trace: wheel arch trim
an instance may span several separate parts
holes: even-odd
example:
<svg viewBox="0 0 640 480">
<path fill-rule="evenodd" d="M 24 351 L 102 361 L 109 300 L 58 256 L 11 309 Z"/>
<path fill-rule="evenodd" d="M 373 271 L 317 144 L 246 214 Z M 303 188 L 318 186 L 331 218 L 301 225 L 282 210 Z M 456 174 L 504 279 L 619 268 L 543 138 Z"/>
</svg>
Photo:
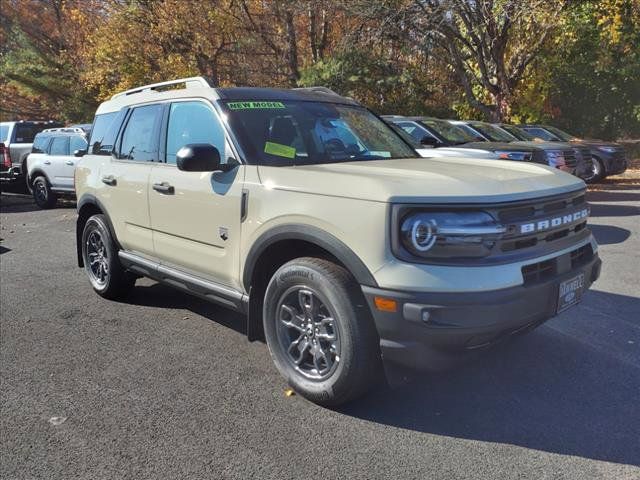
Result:
<svg viewBox="0 0 640 480">
<path fill-rule="evenodd" d="M 112 221 L 103 204 L 92 194 L 83 194 L 77 201 L 78 218 L 76 222 L 76 245 L 78 266 L 83 267 L 84 265 L 82 257 L 82 235 L 86 218 L 85 218 L 79 214 L 85 206 L 92 206 L 98 209 L 105 218 L 109 229 L 117 248 L 120 250 L 121 247 L 116 236 Z"/>
<path fill-rule="evenodd" d="M 349 270 L 359 284 L 374 287 L 378 285 L 372 274 L 362 260 L 343 242 L 331 234 L 317 227 L 309 225 L 288 223 L 273 227 L 260 235 L 251 247 L 245 261 L 242 279 L 245 290 L 249 291 L 255 268 L 262 254 L 271 246 L 281 241 L 300 240 L 313 244 L 329 252 Z"/>
</svg>

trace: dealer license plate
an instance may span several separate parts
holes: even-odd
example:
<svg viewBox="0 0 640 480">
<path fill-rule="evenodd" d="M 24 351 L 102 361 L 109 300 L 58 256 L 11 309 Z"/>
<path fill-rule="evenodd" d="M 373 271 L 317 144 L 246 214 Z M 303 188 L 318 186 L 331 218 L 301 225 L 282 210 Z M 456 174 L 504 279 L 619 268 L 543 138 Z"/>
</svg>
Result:
<svg viewBox="0 0 640 480">
<path fill-rule="evenodd" d="M 559 284 L 559 288 L 557 312 L 559 313 L 578 303 L 581 299 L 584 287 L 584 281 L 585 277 L 584 273 L 582 273 Z"/>
</svg>

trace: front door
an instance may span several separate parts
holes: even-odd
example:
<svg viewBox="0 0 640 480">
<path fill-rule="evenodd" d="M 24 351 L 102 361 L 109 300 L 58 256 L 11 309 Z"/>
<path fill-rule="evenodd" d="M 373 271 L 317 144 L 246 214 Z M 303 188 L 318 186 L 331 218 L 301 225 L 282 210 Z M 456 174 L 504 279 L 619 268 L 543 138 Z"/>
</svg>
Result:
<svg viewBox="0 0 640 480">
<path fill-rule="evenodd" d="M 166 130 L 166 147 L 165 162 L 157 165 L 151 172 L 149 196 L 149 202 L 155 254 L 163 264 L 197 275 L 228 286 L 240 288 L 238 280 L 242 185 L 244 180 L 244 167 L 240 165 L 227 172 L 192 172 L 180 171 L 176 166 L 176 153 L 183 145 L 199 143 L 210 143 L 218 149 L 223 163 L 233 156 L 223 127 L 211 105 L 203 100 L 190 100 L 171 103 Z"/>
</svg>

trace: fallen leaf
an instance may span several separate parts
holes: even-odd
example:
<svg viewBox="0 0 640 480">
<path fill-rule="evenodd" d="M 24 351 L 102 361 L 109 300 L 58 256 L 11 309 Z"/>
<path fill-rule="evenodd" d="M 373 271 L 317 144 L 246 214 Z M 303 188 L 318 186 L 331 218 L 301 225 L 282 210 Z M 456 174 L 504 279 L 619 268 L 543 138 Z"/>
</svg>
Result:
<svg viewBox="0 0 640 480">
<path fill-rule="evenodd" d="M 295 391 L 293 389 L 289 388 L 288 388 L 284 390 L 284 393 L 286 397 L 290 397 L 295 395 Z"/>
<path fill-rule="evenodd" d="M 55 426 L 61 425 L 63 423 L 67 420 L 67 417 L 60 417 L 54 416 L 49 419 L 49 423 Z"/>
</svg>

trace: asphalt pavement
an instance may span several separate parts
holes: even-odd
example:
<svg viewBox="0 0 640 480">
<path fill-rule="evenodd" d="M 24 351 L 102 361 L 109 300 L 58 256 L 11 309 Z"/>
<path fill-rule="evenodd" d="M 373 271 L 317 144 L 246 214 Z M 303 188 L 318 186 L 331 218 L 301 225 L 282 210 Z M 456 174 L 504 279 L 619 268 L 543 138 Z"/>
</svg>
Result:
<svg viewBox="0 0 640 480">
<path fill-rule="evenodd" d="M 127 302 L 106 301 L 95 295 L 75 259 L 75 208 L 71 202 L 49 211 L 39 210 L 28 197 L 2 195 L 0 209 L 0 479 L 194 479 L 261 478 L 387 479 L 468 478 L 639 479 L 640 471 L 640 188 L 622 188 L 588 193 L 592 208 L 591 226 L 600 244 L 602 275 L 582 303 L 511 343 L 503 344 L 448 372 L 416 376 L 411 383 L 395 391 L 382 386 L 364 398 L 338 410 L 323 409 L 297 396 L 288 396 L 263 342 L 246 342 L 242 316 L 147 280 L 140 280 Z"/>
</svg>

